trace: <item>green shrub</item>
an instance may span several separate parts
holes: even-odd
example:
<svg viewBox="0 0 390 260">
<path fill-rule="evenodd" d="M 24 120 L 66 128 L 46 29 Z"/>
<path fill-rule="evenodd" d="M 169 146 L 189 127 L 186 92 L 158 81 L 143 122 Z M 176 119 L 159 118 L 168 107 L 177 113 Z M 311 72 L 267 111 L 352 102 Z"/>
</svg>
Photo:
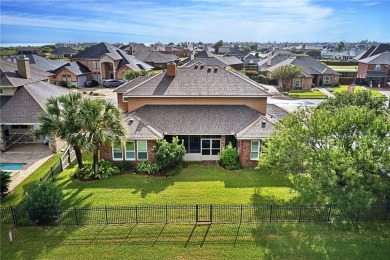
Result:
<svg viewBox="0 0 390 260">
<path fill-rule="evenodd" d="M 158 164 L 146 161 L 141 161 L 143 162 L 139 162 L 136 166 L 136 172 L 140 174 L 149 174 L 147 175 L 153 174 L 157 174 L 159 170 Z"/>
<path fill-rule="evenodd" d="M 128 81 L 132 80 L 140 76 L 144 76 L 148 75 L 148 72 L 144 70 L 137 71 L 133 70 L 129 71 L 128 71 L 124 73 L 124 78 Z"/>
<path fill-rule="evenodd" d="M 93 93 L 93 96 L 99 96 L 99 93 Z"/>
<path fill-rule="evenodd" d="M 123 161 L 121 164 L 120 169 L 123 171 L 129 171 L 133 168 L 132 164 L 128 161 Z"/>
<path fill-rule="evenodd" d="M 170 170 L 182 165 L 183 158 L 186 153 L 185 147 L 183 141 L 180 145 L 178 137 L 173 137 L 171 144 L 164 139 L 157 140 L 157 144 L 154 148 L 155 156 L 157 165 L 163 173 L 167 173 Z"/>
<path fill-rule="evenodd" d="M 73 84 L 72 86 L 71 84 L 71 88 L 76 88 L 76 85 Z"/>
<path fill-rule="evenodd" d="M 222 148 L 222 150 L 220 154 L 220 160 L 225 169 L 230 170 L 235 170 L 240 169 L 239 157 L 237 149 L 233 147 L 231 142 L 229 142 L 229 144 L 224 148 Z"/>
<path fill-rule="evenodd" d="M 78 169 L 73 175 L 73 177 L 86 180 L 106 179 L 114 175 L 120 174 L 120 170 L 118 166 L 114 165 L 112 162 L 105 160 L 101 160 L 99 163 L 99 169 L 97 174 L 94 174 L 93 168 L 91 163 L 86 163 L 82 169 Z"/>
<path fill-rule="evenodd" d="M 83 168 L 79 169 L 75 172 L 73 173 L 72 177 L 81 179 L 86 180 L 97 179 L 93 177 L 94 173 L 93 172 L 92 164 L 90 163 L 85 163 Z"/>
<path fill-rule="evenodd" d="M 68 87 L 68 85 L 67 81 L 62 81 L 58 83 L 60 84 L 60 86 L 64 87 Z"/>
<path fill-rule="evenodd" d="M 61 212 L 61 205 L 63 201 L 63 195 L 61 189 L 57 186 L 50 182 L 40 182 L 38 183 L 34 183 L 25 187 L 25 192 L 23 198 L 21 202 L 21 206 L 26 212 L 29 219 L 39 225 L 44 225 L 49 224 L 58 218 L 58 217 Z"/>
<path fill-rule="evenodd" d="M 9 187 L 10 181 L 11 183 L 11 178 L 9 174 L 10 173 L 3 172 L 5 171 L 0 171 L 0 187 L 1 185 L 0 197 L 2 197 L 7 194 Z"/>
<path fill-rule="evenodd" d="M 311 85 L 311 88 L 315 88 L 316 86 L 315 82 L 314 84 L 313 82 Z"/>
</svg>

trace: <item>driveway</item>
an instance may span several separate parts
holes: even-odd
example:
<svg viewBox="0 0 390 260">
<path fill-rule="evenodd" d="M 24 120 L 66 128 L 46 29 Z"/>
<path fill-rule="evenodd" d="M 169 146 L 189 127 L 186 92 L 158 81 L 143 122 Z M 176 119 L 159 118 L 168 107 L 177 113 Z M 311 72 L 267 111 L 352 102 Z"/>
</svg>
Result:
<svg viewBox="0 0 390 260">
<path fill-rule="evenodd" d="M 98 93 L 100 97 L 102 97 L 106 100 L 111 102 L 112 104 L 116 105 L 118 104 L 117 99 L 117 94 L 114 92 L 112 91 L 116 88 L 106 88 L 100 85 L 96 87 L 86 88 L 82 87 L 77 89 L 78 92 L 82 93 L 86 92 L 86 95 L 90 95 L 91 92 L 96 93 Z"/>
</svg>

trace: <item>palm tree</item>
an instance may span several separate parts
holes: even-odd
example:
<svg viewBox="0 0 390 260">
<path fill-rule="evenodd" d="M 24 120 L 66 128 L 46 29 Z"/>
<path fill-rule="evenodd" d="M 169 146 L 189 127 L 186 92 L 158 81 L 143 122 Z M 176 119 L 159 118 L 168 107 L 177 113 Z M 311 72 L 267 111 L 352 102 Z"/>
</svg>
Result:
<svg viewBox="0 0 390 260">
<path fill-rule="evenodd" d="M 86 98 L 82 100 L 80 114 L 79 116 L 82 121 L 82 130 L 84 138 L 82 139 L 84 147 L 88 150 L 93 152 L 93 169 L 95 176 L 98 172 L 99 152 L 101 147 L 105 145 L 112 146 L 114 142 L 124 143 L 127 135 L 127 131 L 122 118 L 121 113 L 116 106 L 102 99 L 92 99 Z"/>
<path fill-rule="evenodd" d="M 80 93 L 71 93 L 57 97 L 49 98 L 46 104 L 46 112 L 41 113 L 38 117 L 40 124 L 40 129 L 35 131 L 35 136 L 40 137 L 48 135 L 53 135 L 65 141 L 74 148 L 79 168 L 83 168 L 84 164 L 83 163 L 81 150 L 82 146 L 82 127 L 79 114 L 80 112 L 82 97 Z"/>
</svg>

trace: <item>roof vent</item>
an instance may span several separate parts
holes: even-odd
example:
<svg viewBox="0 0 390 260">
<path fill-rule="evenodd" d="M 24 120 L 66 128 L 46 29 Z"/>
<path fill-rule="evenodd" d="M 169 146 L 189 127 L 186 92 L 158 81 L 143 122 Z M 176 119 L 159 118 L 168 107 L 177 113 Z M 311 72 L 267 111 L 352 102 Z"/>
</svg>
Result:
<svg viewBox="0 0 390 260">
<path fill-rule="evenodd" d="M 264 128 L 265 128 L 266 124 L 266 121 L 264 120 L 262 120 L 261 127 Z"/>
<path fill-rule="evenodd" d="M 198 67 L 198 65 L 196 65 L 195 64 L 194 69 L 197 69 Z"/>
<path fill-rule="evenodd" d="M 135 120 L 133 118 L 130 118 L 129 122 L 131 123 Z"/>
<path fill-rule="evenodd" d="M 204 67 L 204 65 L 202 65 L 201 64 L 200 69 L 203 69 Z"/>
<path fill-rule="evenodd" d="M 218 67 L 214 67 L 214 73 L 216 73 L 218 69 Z"/>
<path fill-rule="evenodd" d="M 208 67 L 207 73 L 208 71 L 208 74 L 211 70 L 211 67 Z"/>
</svg>

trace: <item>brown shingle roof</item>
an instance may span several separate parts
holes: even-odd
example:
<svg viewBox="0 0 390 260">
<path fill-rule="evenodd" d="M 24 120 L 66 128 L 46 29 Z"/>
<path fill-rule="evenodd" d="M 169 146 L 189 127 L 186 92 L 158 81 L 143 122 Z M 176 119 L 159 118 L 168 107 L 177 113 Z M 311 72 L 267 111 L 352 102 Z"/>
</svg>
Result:
<svg viewBox="0 0 390 260">
<path fill-rule="evenodd" d="M 11 86 L 15 87 L 32 83 L 42 81 L 47 81 L 50 74 L 50 73 L 40 70 L 31 67 L 30 70 L 31 74 L 31 78 L 27 79 L 24 78 L 20 76 L 17 72 L 17 64 L 15 63 L 0 59 L 0 63 L 1 81 L 1 86 Z"/>
</svg>

